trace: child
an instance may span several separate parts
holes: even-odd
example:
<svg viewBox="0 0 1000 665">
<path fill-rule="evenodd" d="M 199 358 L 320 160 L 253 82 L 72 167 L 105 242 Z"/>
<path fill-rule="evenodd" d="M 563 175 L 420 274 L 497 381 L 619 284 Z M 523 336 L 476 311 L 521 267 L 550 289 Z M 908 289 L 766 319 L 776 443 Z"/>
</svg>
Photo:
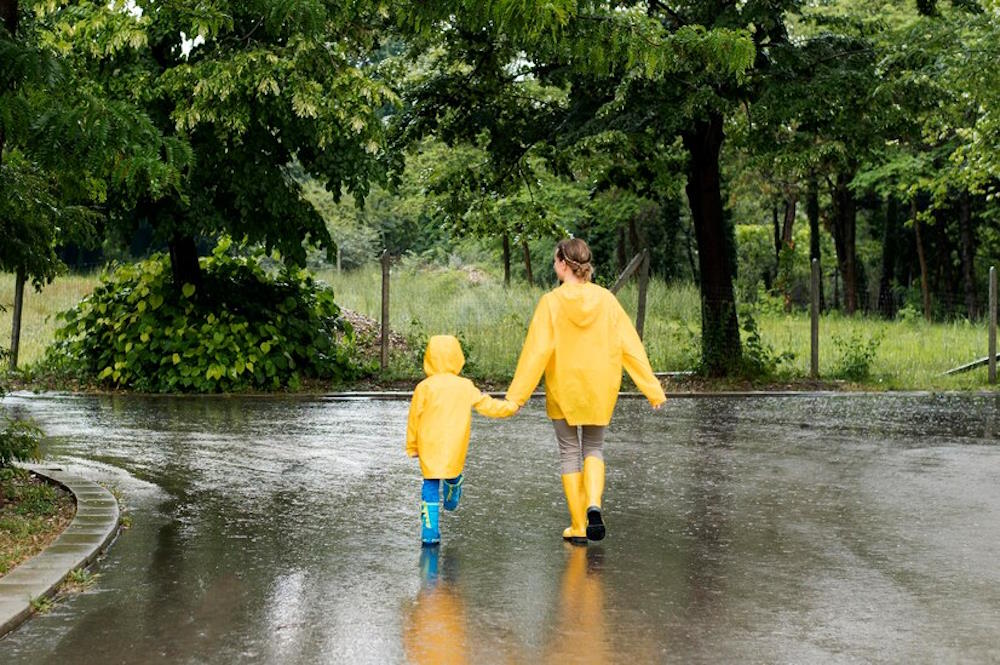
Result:
<svg viewBox="0 0 1000 665">
<path fill-rule="evenodd" d="M 439 519 L 441 485 L 442 479 L 444 484 L 444 508 L 451 511 L 458 507 L 463 479 L 462 472 L 467 452 L 471 427 L 471 407 L 487 417 L 502 418 L 514 415 L 520 406 L 505 400 L 496 400 L 478 390 L 469 379 L 458 376 L 465 362 L 459 341 L 452 335 L 438 335 L 430 338 L 424 357 L 424 370 L 427 377 L 416 386 L 411 402 L 407 428 L 406 451 L 409 456 L 419 458 L 423 477 L 421 509 L 421 540 L 424 545 L 435 545 L 440 542 Z"/>
</svg>

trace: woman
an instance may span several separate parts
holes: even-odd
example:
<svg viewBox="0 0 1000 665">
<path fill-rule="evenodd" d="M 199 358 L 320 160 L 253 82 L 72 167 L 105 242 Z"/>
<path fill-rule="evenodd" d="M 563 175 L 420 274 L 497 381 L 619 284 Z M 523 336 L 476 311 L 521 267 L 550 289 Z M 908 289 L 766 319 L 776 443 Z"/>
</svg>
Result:
<svg viewBox="0 0 1000 665">
<path fill-rule="evenodd" d="M 621 382 L 623 367 L 656 410 L 666 401 L 662 387 L 654 376 L 641 341 L 629 318 L 614 295 L 590 281 L 593 272 L 589 246 L 580 238 L 559 241 L 555 250 L 554 268 L 561 285 L 541 298 L 534 313 L 506 399 L 522 405 L 528 400 L 544 372 L 546 381 L 546 410 L 553 423 L 559 448 L 562 480 L 572 525 L 563 531 L 563 538 L 576 545 L 605 538 L 605 527 L 601 511 L 605 472 L 603 444 L 605 430 L 611 419 Z"/>
</svg>

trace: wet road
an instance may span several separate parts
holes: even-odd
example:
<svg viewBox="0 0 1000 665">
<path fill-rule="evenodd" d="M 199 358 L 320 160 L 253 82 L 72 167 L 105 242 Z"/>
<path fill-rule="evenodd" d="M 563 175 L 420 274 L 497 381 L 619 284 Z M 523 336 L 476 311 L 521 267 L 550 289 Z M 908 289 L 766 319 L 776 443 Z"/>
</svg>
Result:
<svg viewBox="0 0 1000 665">
<path fill-rule="evenodd" d="M 620 401 L 607 442 L 606 541 L 585 549 L 564 545 L 559 536 L 566 523 L 553 436 L 539 400 L 506 422 L 475 418 L 462 506 L 442 519 L 443 544 L 438 553 L 422 552 L 418 542 L 419 471 L 402 451 L 407 403 L 258 398 L 8 397 L 2 407 L 35 417 L 49 432 L 48 460 L 119 489 L 133 522 L 98 566 L 98 584 L 0 640 L 0 664 L 95 663 L 715 663 L 1000 662 L 1000 398 L 976 396 L 841 396 L 674 399 L 656 414 L 640 401 Z"/>
</svg>

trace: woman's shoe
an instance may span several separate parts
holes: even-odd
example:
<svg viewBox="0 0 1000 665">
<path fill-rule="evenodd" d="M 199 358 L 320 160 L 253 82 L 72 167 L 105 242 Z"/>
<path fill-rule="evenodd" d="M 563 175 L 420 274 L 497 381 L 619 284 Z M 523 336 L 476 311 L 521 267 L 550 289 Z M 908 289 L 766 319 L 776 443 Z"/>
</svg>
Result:
<svg viewBox="0 0 1000 665">
<path fill-rule="evenodd" d="M 571 525 L 563 531 L 563 539 L 575 545 L 587 545 L 587 539 L 585 521 L 584 496 L 582 475 L 581 471 L 562 475 L 563 486 L 571 519 Z"/>
<path fill-rule="evenodd" d="M 584 459 L 583 472 L 584 501 L 587 506 L 586 515 L 587 522 L 586 529 L 586 535 L 589 540 L 598 541 L 605 538 L 606 530 L 602 516 L 602 499 L 605 482 L 605 464 L 603 460 L 594 456 L 589 456 Z"/>
<path fill-rule="evenodd" d="M 597 541 L 604 539 L 606 532 L 605 526 L 603 522 L 601 509 L 596 506 L 592 506 L 587 509 L 587 519 L 586 536 L 588 540 Z"/>
</svg>

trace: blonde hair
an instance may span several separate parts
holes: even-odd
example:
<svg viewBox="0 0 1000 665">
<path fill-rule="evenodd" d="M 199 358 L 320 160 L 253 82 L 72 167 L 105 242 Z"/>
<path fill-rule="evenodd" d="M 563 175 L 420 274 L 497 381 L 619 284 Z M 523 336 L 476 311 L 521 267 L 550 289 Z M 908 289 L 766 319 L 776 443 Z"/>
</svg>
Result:
<svg viewBox="0 0 1000 665">
<path fill-rule="evenodd" d="M 590 281 L 593 273 L 591 250 L 584 240 L 577 238 L 570 238 L 558 241 L 555 252 L 556 258 L 566 263 L 577 277 L 585 281 Z"/>
</svg>

